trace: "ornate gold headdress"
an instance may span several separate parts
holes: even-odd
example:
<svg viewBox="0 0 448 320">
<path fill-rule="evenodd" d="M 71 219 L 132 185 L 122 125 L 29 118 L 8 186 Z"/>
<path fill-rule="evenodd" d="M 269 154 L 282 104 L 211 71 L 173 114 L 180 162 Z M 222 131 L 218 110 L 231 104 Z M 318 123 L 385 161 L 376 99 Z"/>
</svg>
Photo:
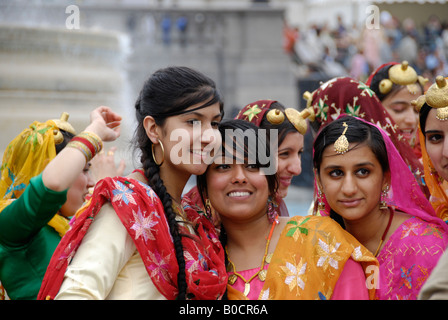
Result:
<svg viewBox="0 0 448 320">
<path fill-rule="evenodd" d="M 428 79 L 417 75 L 416 71 L 411 67 L 407 61 L 403 61 L 401 64 L 397 64 L 391 67 L 388 72 L 389 78 L 381 80 L 379 87 L 379 91 L 383 94 L 389 93 L 393 85 L 394 84 L 406 86 L 410 93 L 415 94 L 418 88 L 416 83 L 417 81 L 423 86 L 427 83 Z"/>
<path fill-rule="evenodd" d="M 52 119 L 52 120 L 60 130 L 63 130 L 73 134 L 74 135 L 76 135 L 76 132 L 72 125 L 67 121 L 69 117 L 69 114 L 65 112 L 64 111 L 61 115 L 60 119 Z M 58 130 L 54 130 L 54 138 L 55 144 L 61 144 L 64 139 L 62 133 Z"/>
<path fill-rule="evenodd" d="M 441 120 L 448 120 L 448 84 L 447 79 L 440 75 L 436 77 L 435 83 L 427 90 L 426 94 L 421 96 L 417 99 L 411 102 L 414 106 L 417 111 L 420 111 L 421 107 L 426 103 L 431 107 L 437 109 L 436 119 Z"/>
<path fill-rule="evenodd" d="M 343 121 L 344 130 L 339 138 L 335 141 L 334 146 L 334 150 L 339 154 L 343 154 L 347 152 L 349 148 L 349 143 L 345 135 L 346 132 L 348 128 L 348 126 L 345 121 L 344 123 Z"/>
<path fill-rule="evenodd" d="M 291 108 L 287 108 L 284 113 L 278 109 L 273 109 L 268 112 L 266 116 L 267 120 L 271 123 L 277 125 L 282 123 L 285 119 L 285 115 L 298 131 L 303 135 L 307 132 L 307 124 L 305 119 L 308 118 L 313 122 L 315 118 L 314 108 L 308 106 L 304 110 L 300 112 L 295 109 Z"/>
</svg>

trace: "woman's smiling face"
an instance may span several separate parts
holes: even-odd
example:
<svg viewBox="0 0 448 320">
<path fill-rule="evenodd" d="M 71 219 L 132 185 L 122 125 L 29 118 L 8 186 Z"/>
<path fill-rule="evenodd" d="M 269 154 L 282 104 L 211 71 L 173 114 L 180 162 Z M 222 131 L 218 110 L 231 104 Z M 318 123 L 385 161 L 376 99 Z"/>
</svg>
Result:
<svg viewBox="0 0 448 320">
<path fill-rule="evenodd" d="M 220 214 L 221 220 L 228 219 L 234 221 L 240 220 L 246 221 L 266 214 L 267 202 L 269 191 L 268 182 L 266 176 L 262 174 L 256 165 L 236 163 L 231 159 L 227 158 L 223 158 L 223 164 L 213 163 L 206 172 L 207 193 L 210 201 L 214 209 Z"/>
<path fill-rule="evenodd" d="M 382 102 L 384 107 L 397 125 L 399 130 L 399 134 L 403 136 L 411 145 L 415 142 L 418 125 L 418 113 L 410 102 L 423 93 L 422 92 L 419 87 L 419 92 L 413 94 L 405 87 L 404 87 L 398 91 L 387 96 Z"/>
</svg>

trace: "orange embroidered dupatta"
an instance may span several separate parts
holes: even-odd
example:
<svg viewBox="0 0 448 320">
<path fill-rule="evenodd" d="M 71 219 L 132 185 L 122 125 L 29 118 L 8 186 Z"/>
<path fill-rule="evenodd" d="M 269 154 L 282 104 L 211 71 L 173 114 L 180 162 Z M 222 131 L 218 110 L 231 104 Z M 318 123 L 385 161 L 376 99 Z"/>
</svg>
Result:
<svg viewBox="0 0 448 320">
<path fill-rule="evenodd" d="M 366 276 L 370 300 L 375 298 L 374 282 L 378 279 L 373 272 L 378 270 L 378 263 L 375 257 L 349 233 L 344 230 L 334 221 L 328 217 L 309 216 L 305 217 L 295 216 L 289 220 L 281 235 L 268 269 L 267 277 L 260 295 L 259 300 L 293 300 L 297 299 L 304 300 L 327 299 L 331 298 L 336 284 L 347 260 L 351 258 L 362 265 Z M 229 299 L 244 299 L 241 293 L 227 285 Z"/>
</svg>

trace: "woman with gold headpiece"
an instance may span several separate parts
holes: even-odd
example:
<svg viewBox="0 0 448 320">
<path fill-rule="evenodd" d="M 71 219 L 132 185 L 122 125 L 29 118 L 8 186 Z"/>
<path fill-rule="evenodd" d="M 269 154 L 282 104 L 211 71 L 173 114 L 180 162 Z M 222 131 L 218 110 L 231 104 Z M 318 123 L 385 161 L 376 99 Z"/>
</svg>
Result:
<svg viewBox="0 0 448 320">
<path fill-rule="evenodd" d="M 379 126 L 386 131 L 391 140 L 407 165 L 416 178 L 421 188 L 427 196 L 429 192 L 424 184 L 423 175 L 423 166 L 408 143 L 403 138 L 399 131 L 398 126 L 390 115 L 383 106 L 374 92 L 368 85 L 354 79 L 348 77 L 332 78 L 323 84 L 316 90 L 310 94 L 307 94 L 307 102 L 309 106 L 313 107 L 316 115 L 315 120 L 309 123 L 314 133 L 318 132 L 320 128 L 330 123 L 336 119 L 342 114 L 352 115 Z"/>
<path fill-rule="evenodd" d="M 78 136 L 71 125 L 67 122 L 68 114 L 64 113 L 60 119 L 50 120 L 43 123 L 36 121 L 23 131 L 9 144 L 4 153 L 1 171 L 0 192 L 2 197 L 0 203 L 0 279 L 10 299 L 36 299 L 46 269 L 54 250 L 69 227 L 69 219 L 81 206 L 88 192 L 88 188 L 93 186 L 93 181 L 89 174 L 89 161 L 102 149 L 102 141 L 114 141 L 119 135 L 119 125 L 122 118 L 107 107 L 99 107 L 90 113 L 90 124 Z"/>
<path fill-rule="evenodd" d="M 371 74 L 366 83 L 373 90 L 384 107 L 397 126 L 397 133 L 398 139 L 406 141 L 413 149 L 417 157 L 421 158 L 421 153 L 417 131 L 418 131 L 418 112 L 410 102 L 414 100 L 424 92 L 428 79 L 418 75 L 414 68 L 409 65 L 407 61 L 403 61 L 400 63 L 392 62 L 384 64 Z"/>
<path fill-rule="evenodd" d="M 316 183 L 318 190 L 318 204 L 317 208 L 322 216 L 330 216 L 339 223 L 377 257 L 379 265 L 376 281 L 376 297 L 381 300 L 390 299 L 416 299 L 422 286 L 437 263 L 448 243 L 448 226 L 437 216 L 386 132 L 374 124 L 350 115 L 341 115 L 341 117 L 322 128 L 315 139 L 313 160 L 316 173 Z"/>
<path fill-rule="evenodd" d="M 448 136 L 448 127 L 447 123 L 448 117 L 448 87 L 447 80 L 442 76 L 438 76 L 435 83 L 427 90 L 426 94 L 421 96 L 412 102 L 419 111 L 420 140 L 426 185 L 427 185 L 431 195 L 430 200 L 438 216 L 445 221 L 448 221 L 448 198 L 447 194 L 448 186 L 448 170 L 447 166 L 448 160 L 448 147 L 446 143 Z"/>
</svg>

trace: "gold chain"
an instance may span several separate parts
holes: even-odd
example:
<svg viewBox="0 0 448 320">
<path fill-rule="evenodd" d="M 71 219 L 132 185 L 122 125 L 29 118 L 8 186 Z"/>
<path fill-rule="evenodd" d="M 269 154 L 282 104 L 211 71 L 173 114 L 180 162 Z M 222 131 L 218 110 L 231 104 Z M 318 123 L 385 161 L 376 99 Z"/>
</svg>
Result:
<svg viewBox="0 0 448 320">
<path fill-rule="evenodd" d="M 250 283 L 257 275 L 261 281 L 265 281 L 267 273 L 267 270 L 263 269 L 266 261 L 269 265 L 272 255 L 273 254 L 268 254 L 269 245 L 271 240 L 274 228 L 277 223 L 277 218 L 272 224 L 272 225 L 266 244 L 264 255 L 261 264 L 261 266 L 257 272 L 251 276 L 251 278 L 247 280 L 240 274 L 236 270 L 234 263 L 230 260 L 226 245 L 225 249 L 228 259 L 228 261 L 232 269 L 233 274 L 229 276 L 228 280 L 228 284 L 233 285 L 236 281 L 238 277 L 245 283 L 244 295 L 247 296 L 251 290 Z"/>
</svg>

